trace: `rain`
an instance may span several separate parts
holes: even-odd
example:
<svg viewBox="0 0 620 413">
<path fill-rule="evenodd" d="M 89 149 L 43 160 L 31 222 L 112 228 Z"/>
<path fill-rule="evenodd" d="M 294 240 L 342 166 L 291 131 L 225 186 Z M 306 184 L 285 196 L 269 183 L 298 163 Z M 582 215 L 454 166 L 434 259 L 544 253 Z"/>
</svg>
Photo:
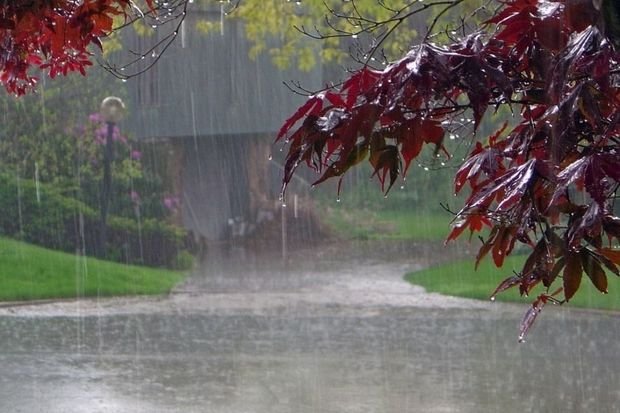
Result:
<svg viewBox="0 0 620 413">
<path fill-rule="evenodd" d="M 465 196 L 454 196 L 453 178 L 459 163 L 472 150 L 472 119 L 459 117 L 445 136 L 452 158 L 428 147 L 386 196 L 367 162 L 316 186 L 319 176 L 303 163 L 281 194 L 289 142 L 274 140 L 283 123 L 307 100 L 310 93 L 339 83 L 355 63 L 354 53 L 373 43 L 366 33 L 354 33 L 338 50 L 345 60 L 329 60 L 321 42 L 299 33 L 312 28 L 299 26 L 296 57 L 285 63 L 288 37 L 274 31 L 257 44 L 251 18 L 232 2 L 189 1 L 187 12 L 160 16 L 171 23 L 123 29 L 116 50 L 102 56 L 86 76 L 42 78 L 35 93 L 17 98 L 2 91 L 0 141 L 0 207 L 0 277 L 6 293 L 0 293 L 0 411 L 32 413 L 165 413 L 474 412 L 620 412 L 619 372 L 620 322 L 617 309 L 548 304 L 523 343 L 519 343 L 519 325 L 532 300 L 527 298 L 495 299 L 492 288 L 475 299 L 470 291 L 479 241 L 476 237 L 443 244 Z M 523 265 L 523 254 L 500 269 L 483 262 L 479 272 L 490 271 L 496 285 Z M 296 24 L 306 2 L 297 1 L 274 24 Z M 110 116 L 100 102 L 110 96 L 126 105 Z M 332 111 L 323 121 L 326 130 L 338 126 L 339 115 Z M 600 298 L 594 288 L 578 292 L 588 304 Z M 492 134 L 496 125 L 482 125 L 479 134 Z M 451 279 L 453 294 L 440 290 Z M 498 125 L 512 114 L 497 113 Z M 10 274 L 19 271 L 24 273 L 17 282 Z M 610 277 L 610 292 L 618 288 Z"/>
</svg>

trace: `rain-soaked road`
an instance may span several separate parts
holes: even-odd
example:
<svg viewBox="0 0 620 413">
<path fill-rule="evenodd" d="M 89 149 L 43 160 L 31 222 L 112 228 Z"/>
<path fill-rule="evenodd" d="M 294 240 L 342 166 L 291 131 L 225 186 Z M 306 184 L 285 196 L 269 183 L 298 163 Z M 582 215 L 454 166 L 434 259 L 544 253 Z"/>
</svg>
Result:
<svg viewBox="0 0 620 413">
<path fill-rule="evenodd" d="M 429 294 L 402 281 L 403 272 L 428 265 L 430 260 L 454 253 L 412 245 L 383 247 L 375 244 L 358 244 L 346 250 L 330 248 L 311 249 L 293 256 L 294 263 L 285 268 L 275 253 L 256 257 L 240 250 L 209 259 L 207 264 L 169 297 L 159 298 L 92 300 L 0 309 L 0 412 L 96 413 L 207 412 L 221 413 L 360 412 L 620 412 L 620 389 L 617 385 L 620 360 L 620 317 L 611 313 L 547 310 L 526 345 L 517 345 L 516 328 L 524 307 L 460 300 Z"/>
</svg>

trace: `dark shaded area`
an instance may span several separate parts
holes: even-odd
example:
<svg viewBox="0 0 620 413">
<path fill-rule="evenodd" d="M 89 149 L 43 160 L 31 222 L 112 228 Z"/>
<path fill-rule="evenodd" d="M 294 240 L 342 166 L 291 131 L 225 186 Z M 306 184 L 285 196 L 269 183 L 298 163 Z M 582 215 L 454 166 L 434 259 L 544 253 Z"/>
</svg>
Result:
<svg viewBox="0 0 620 413">
<path fill-rule="evenodd" d="M 38 188 L 32 181 L 6 175 L 0 174 L 0 208 L 3 212 L 0 218 L 0 234 L 48 248 L 92 256 L 96 255 L 100 240 L 101 221 L 99 213 L 75 198 L 67 196 L 57 189 L 42 185 Z M 106 256 L 109 260 L 126 263 L 159 266 L 175 267 L 177 254 L 182 250 L 186 236 L 184 231 L 161 220 L 144 218 L 140 223 L 133 219 L 110 215 L 107 220 Z"/>
</svg>

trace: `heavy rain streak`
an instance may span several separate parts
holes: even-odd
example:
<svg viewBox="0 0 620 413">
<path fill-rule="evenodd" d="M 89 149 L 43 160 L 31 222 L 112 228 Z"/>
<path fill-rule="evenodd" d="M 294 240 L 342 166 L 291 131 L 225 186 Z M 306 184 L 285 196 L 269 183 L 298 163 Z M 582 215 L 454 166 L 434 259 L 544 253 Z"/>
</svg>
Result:
<svg viewBox="0 0 620 413">
<path fill-rule="evenodd" d="M 240 0 L 103 1 L 99 10 L 77 7 L 69 23 L 52 19 L 40 39 L 64 29 L 75 38 L 35 51 L 44 60 L 29 59 L 36 82 L 10 83 L 20 76 L 12 60 L 1 57 L 0 205 L 0 413 L 147 413 L 562 412 L 620 412 L 620 335 L 617 233 L 613 204 L 620 177 L 611 167 L 618 112 L 597 102 L 617 89 L 617 71 L 587 66 L 597 76 L 574 92 L 543 95 L 545 83 L 531 80 L 526 91 L 503 78 L 504 62 L 461 73 L 467 65 L 503 59 L 501 46 L 478 32 L 500 33 L 506 20 L 569 13 L 569 2 L 456 0 L 451 2 L 358 0 L 317 2 Z M 531 61 L 546 52 L 544 64 L 564 56 L 578 63 L 555 66 L 555 73 L 577 70 L 581 58 L 562 50 L 578 43 L 587 57 L 606 50 L 596 62 L 618 62 L 611 23 L 577 24 L 575 17 L 521 37 L 537 45 L 516 60 Z M 524 116 L 537 128 L 532 143 L 564 120 L 580 131 L 576 154 L 597 151 L 597 192 L 588 186 L 595 161 L 574 166 L 575 179 L 543 162 L 543 149 L 501 143 L 510 136 L 525 136 Z M 553 175 L 557 190 L 544 200 L 560 203 L 557 223 L 533 199 L 526 208 L 540 208 L 517 226 L 492 227 L 514 218 L 523 200 L 548 187 L 532 181 Z M 34 25 L 18 9 L 14 17 L 0 17 L 0 57 L 8 53 L 8 33 Z M 588 15 L 620 14 L 611 1 L 588 2 Z M 562 168 L 578 158 L 556 143 L 552 151 Z M 86 55 L 68 48 L 78 38 L 92 42 Z M 58 49 L 67 48 L 66 62 L 44 64 Z M 553 110 L 538 110 L 555 96 L 567 98 Z M 612 136 L 601 145 L 582 137 L 589 133 Z M 536 153 L 531 160 L 499 155 L 513 148 L 515 154 Z M 594 119 L 609 127 L 603 133 L 585 125 Z M 76 29 L 84 18 L 93 18 L 95 29 Z M 531 79 L 552 68 L 526 69 Z M 443 80 L 456 82 L 454 87 L 432 86 Z M 568 127 L 552 136 L 562 143 Z M 597 238 L 588 223 L 608 235 Z M 543 268 L 555 278 L 535 277 Z M 501 44 L 517 41 L 505 33 Z M 555 239 L 568 239 L 562 248 Z"/>
</svg>

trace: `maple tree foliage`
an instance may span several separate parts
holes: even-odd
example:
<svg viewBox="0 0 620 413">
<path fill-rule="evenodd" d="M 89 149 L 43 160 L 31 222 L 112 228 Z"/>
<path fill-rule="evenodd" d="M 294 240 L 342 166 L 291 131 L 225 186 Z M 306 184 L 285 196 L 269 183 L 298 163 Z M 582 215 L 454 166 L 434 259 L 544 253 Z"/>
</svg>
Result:
<svg viewBox="0 0 620 413">
<path fill-rule="evenodd" d="M 428 36 L 401 59 L 379 70 L 366 65 L 351 73 L 341 85 L 313 94 L 283 125 L 276 138 L 289 144 L 285 166 L 283 192 L 298 167 L 304 164 L 320 173 L 317 184 L 334 177 L 341 178 L 352 167 L 367 159 L 386 193 L 406 171 L 425 145 L 433 145 L 438 152 L 445 151 L 444 138 L 458 119 L 472 114 L 475 133 L 483 118 L 501 106 L 508 106 L 519 122 L 509 127 L 505 124 L 489 137 L 474 133 L 473 149 L 455 174 L 455 192 L 470 192 L 461 210 L 457 212 L 447 242 L 466 232 L 479 233 L 485 228 L 489 231 L 477 253 L 476 265 L 488 254 L 499 268 L 518 243 L 531 248 L 521 271 L 501 282 L 491 297 L 509 288 L 517 288 L 525 296 L 538 286 L 543 288 L 522 320 L 519 337 L 521 341 L 547 301 L 562 303 L 571 300 L 585 277 L 602 293 L 608 292 L 608 274 L 620 275 L 620 249 L 613 248 L 620 238 L 620 221 L 613 208 L 620 181 L 620 58 L 610 22 L 619 21 L 613 0 L 507 0 L 499 3 L 496 12 L 473 33 L 465 34 L 443 46 L 431 43 Z M 444 12 L 451 2 L 437 2 Z"/>
<path fill-rule="evenodd" d="M 150 18 L 158 24 L 164 24 L 174 17 L 184 17 L 187 0 L 170 0 L 166 2 L 155 0 L 132 1 L 128 0 L 16 0 L 1 2 L 0 7 L 0 82 L 11 94 L 22 95 L 34 88 L 38 79 L 32 74 L 36 68 L 41 69 L 53 78 L 60 74 L 65 75 L 72 72 L 78 72 L 85 76 L 87 67 L 92 65 L 93 52 L 91 46 L 102 49 L 102 40 L 109 36 L 117 29 L 146 18 Z"/>
</svg>

